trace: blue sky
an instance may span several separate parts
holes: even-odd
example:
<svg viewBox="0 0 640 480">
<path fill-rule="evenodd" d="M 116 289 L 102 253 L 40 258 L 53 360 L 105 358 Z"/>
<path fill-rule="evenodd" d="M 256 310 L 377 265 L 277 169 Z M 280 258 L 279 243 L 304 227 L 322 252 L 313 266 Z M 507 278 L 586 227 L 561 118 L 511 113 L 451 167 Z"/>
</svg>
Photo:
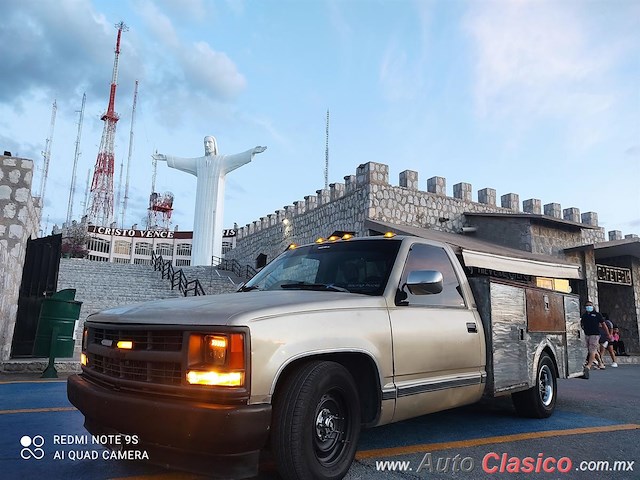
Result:
<svg viewBox="0 0 640 480">
<path fill-rule="evenodd" d="M 102 131 L 100 117 L 107 107 L 117 23 L 124 20 L 130 31 L 123 33 L 116 110 L 120 115 L 116 141 L 116 189 L 121 163 L 127 157 L 134 81 L 140 80 L 126 226 L 143 223 L 151 187 L 151 155 L 154 151 L 188 157 L 203 155 L 202 137 L 215 134 L 221 153 L 237 153 L 262 144 L 269 149 L 227 177 L 225 227 L 244 225 L 323 188 L 326 109 L 331 110 L 329 182 L 341 182 L 362 163 L 373 161 L 389 164 L 391 183 L 397 184 L 399 171 L 417 169 L 423 191 L 430 176 L 446 176 L 449 196 L 455 183 L 471 182 L 474 191 L 491 186 L 500 195 L 517 192 L 522 200 L 533 198 L 597 213 L 604 229 L 640 234 L 640 0 L 538 1 L 517 0 L 473 1 L 347 1 L 65 0 L 1 0 L 0 58 L 4 66 L 0 88 L 0 148 L 36 161 L 40 170 L 54 98 L 58 104 L 43 222 L 49 228 L 65 220 L 82 92 L 87 93 L 74 211 L 81 212 L 88 169 L 94 166 Z M 159 164 L 155 190 L 175 193 L 174 222 L 183 230 L 191 229 L 196 179 Z M 36 172 L 34 193 L 38 192 L 40 172 Z"/>
</svg>

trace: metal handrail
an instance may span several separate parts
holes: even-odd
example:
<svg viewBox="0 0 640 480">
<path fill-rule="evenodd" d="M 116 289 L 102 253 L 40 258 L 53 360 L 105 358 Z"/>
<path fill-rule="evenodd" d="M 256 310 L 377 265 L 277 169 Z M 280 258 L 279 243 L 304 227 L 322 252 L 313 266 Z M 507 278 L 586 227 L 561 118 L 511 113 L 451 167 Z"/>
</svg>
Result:
<svg viewBox="0 0 640 480">
<path fill-rule="evenodd" d="M 193 296 L 197 296 L 206 295 L 205 291 L 198 279 L 188 281 L 182 269 L 175 270 L 170 260 L 164 260 L 162 256 L 158 256 L 152 250 L 151 257 L 152 265 L 155 271 L 161 271 L 162 277 L 170 280 L 172 290 L 178 287 L 179 291 L 186 297 L 189 293 L 193 292 Z"/>
<path fill-rule="evenodd" d="M 237 260 L 233 259 L 230 260 L 217 257 L 212 257 L 212 264 L 217 268 L 223 270 L 231 271 L 239 277 L 246 279 L 252 278 L 257 272 L 257 270 L 249 265 L 242 266 Z"/>
</svg>

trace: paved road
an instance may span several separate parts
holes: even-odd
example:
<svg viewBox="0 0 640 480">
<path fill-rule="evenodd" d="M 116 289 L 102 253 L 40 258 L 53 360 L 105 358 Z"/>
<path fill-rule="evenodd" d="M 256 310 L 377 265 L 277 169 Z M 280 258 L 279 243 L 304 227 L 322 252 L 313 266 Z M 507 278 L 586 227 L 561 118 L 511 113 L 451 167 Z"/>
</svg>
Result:
<svg viewBox="0 0 640 480">
<path fill-rule="evenodd" d="M 598 479 L 640 479 L 640 365 L 623 365 L 618 368 L 592 372 L 591 379 L 560 380 L 557 411 L 549 420 L 530 420 L 517 417 L 508 399 L 485 401 L 479 404 L 423 417 L 363 432 L 356 460 L 346 479 L 450 478 L 471 479 L 485 478 Z M 103 458 L 103 448 L 89 444 L 78 444 L 77 440 L 85 437 L 82 415 L 68 403 L 65 381 L 46 381 L 12 382 L 5 376 L 0 386 L 0 479 L 38 478 L 43 479 L 113 479 L 194 480 L 202 477 L 164 470 L 135 460 L 119 461 Z M 528 456 L 535 468 L 538 463 L 554 468 L 554 472 L 510 473 Z M 272 465 L 267 462 L 261 470 L 259 480 L 274 480 L 278 477 Z M 54 444 L 55 437 L 75 443 L 71 445 Z M 608 461 L 609 471 L 591 471 L 605 466 Z"/>
</svg>

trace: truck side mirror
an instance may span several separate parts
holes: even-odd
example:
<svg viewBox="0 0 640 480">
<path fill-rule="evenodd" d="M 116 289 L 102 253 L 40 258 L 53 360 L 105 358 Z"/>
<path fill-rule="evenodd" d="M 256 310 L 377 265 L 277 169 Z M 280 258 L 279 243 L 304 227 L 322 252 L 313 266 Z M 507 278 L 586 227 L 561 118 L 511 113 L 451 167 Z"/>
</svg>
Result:
<svg viewBox="0 0 640 480">
<path fill-rule="evenodd" d="M 443 276 L 441 272 L 433 270 L 417 270 L 409 273 L 406 284 L 409 291 L 412 295 L 420 295 L 437 294 L 443 291 Z"/>
</svg>

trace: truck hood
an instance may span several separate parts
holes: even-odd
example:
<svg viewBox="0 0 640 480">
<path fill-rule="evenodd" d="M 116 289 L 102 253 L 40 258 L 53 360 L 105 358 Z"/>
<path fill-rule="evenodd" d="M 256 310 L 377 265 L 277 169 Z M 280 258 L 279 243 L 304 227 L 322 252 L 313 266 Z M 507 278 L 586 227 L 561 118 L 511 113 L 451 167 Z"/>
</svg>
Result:
<svg viewBox="0 0 640 480">
<path fill-rule="evenodd" d="M 87 319 L 92 322 L 111 323 L 170 325 L 243 325 L 271 317 L 317 311 L 372 308 L 386 308 L 384 297 L 339 292 L 288 290 L 286 291 L 257 291 L 161 300 L 117 307 L 102 311 L 92 315 Z"/>
</svg>

